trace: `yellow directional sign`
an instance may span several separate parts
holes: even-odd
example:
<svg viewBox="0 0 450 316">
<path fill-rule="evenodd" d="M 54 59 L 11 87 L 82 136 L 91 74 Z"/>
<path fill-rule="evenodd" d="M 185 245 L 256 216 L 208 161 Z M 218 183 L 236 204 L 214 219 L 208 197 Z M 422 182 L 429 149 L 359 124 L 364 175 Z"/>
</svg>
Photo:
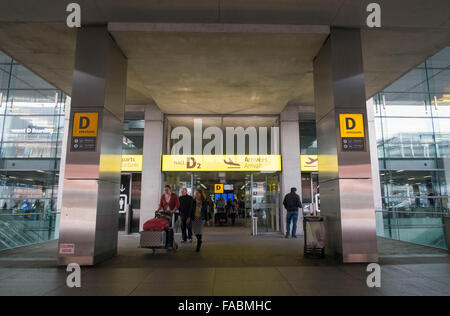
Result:
<svg viewBox="0 0 450 316">
<path fill-rule="evenodd" d="M 74 113 L 73 126 L 73 130 L 72 137 L 97 137 L 98 127 L 98 113 Z"/>
<path fill-rule="evenodd" d="M 129 172 L 142 172 L 143 164 L 143 155 L 122 155 L 122 171 Z"/>
<path fill-rule="evenodd" d="M 274 172 L 281 171 L 281 155 L 234 155 L 230 156 L 222 155 L 164 155 L 162 161 L 162 171 L 166 172 L 175 171 L 194 171 L 198 172 L 205 171 L 219 171 L 234 172 L 238 171 L 253 172 Z"/>
<path fill-rule="evenodd" d="M 214 192 L 217 193 L 224 193 L 224 185 L 222 184 L 215 184 L 214 188 Z"/>
<path fill-rule="evenodd" d="M 340 122 L 340 129 L 342 138 L 365 138 L 364 125 L 364 121 L 363 114 L 339 114 Z"/>
</svg>

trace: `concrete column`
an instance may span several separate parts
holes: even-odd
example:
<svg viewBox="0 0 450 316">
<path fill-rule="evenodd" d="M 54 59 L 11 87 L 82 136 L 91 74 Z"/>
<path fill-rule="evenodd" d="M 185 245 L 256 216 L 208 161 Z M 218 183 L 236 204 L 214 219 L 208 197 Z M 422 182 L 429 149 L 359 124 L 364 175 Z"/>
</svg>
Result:
<svg viewBox="0 0 450 316">
<path fill-rule="evenodd" d="M 301 196 L 302 191 L 301 182 L 300 146 L 299 123 L 299 117 L 298 106 L 293 105 L 289 105 L 281 112 L 280 119 L 281 148 L 282 162 L 281 191 L 282 194 L 281 199 L 283 200 L 285 195 L 290 192 L 291 187 L 297 187 L 297 193 Z M 298 235 L 303 235 L 302 212 L 299 213 L 298 228 Z M 285 223 L 286 215 L 286 211 L 283 206 L 282 233 L 286 234 L 286 227 Z"/>
<path fill-rule="evenodd" d="M 375 104 L 373 98 L 372 98 L 367 101 L 368 130 L 369 134 L 369 139 L 371 162 L 372 177 L 373 187 L 373 194 L 374 204 L 375 210 L 382 210 L 383 207 L 382 202 L 382 197 L 379 162 L 378 156 L 377 137 L 376 133 L 375 116 Z M 384 237 L 384 226 L 383 213 L 377 211 L 376 216 L 376 228 L 377 236 Z"/>
<path fill-rule="evenodd" d="M 116 255 L 117 251 L 118 225 L 118 212 L 123 126 L 127 71 L 127 60 L 109 34 L 106 27 L 102 26 L 91 26 L 78 29 L 73 82 L 72 98 L 64 180 L 62 208 L 58 254 L 58 264 L 63 266 L 73 262 L 82 265 L 92 265 Z"/>
<path fill-rule="evenodd" d="M 378 262 L 378 257 L 370 150 L 368 139 L 368 129 L 360 29 L 348 29 L 332 28 L 330 36 L 327 40 L 314 61 L 314 75 L 316 118 L 319 160 L 319 175 L 321 202 L 321 213 L 327 218 L 328 250 L 340 256 L 345 263 L 358 262 Z M 355 130 L 351 130 L 347 135 L 341 134 L 340 115 L 356 115 L 358 121 L 362 118 L 362 122 L 358 123 L 358 129 L 364 133 L 362 137 L 356 138 Z"/>
<path fill-rule="evenodd" d="M 143 158 L 142 184 L 141 197 L 140 230 L 143 230 L 143 224 L 148 220 L 154 217 L 154 214 L 158 206 L 162 190 L 162 184 L 161 161 L 164 137 L 163 128 L 163 114 L 156 105 L 147 105 L 145 109 L 145 124 L 144 135 Z"/>
</svg>

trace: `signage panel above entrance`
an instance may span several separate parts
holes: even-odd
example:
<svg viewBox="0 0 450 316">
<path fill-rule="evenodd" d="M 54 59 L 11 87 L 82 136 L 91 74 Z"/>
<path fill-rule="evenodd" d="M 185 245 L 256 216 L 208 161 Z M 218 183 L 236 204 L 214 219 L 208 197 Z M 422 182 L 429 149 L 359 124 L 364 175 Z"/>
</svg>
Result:
<svg viewBox="0 0 450 316">
<path fill-rule="evenodd" d="M 315 172 L 319 170 L 318 155 L 301 155 L 301 171 L 304 172 L 310 171 L 311 172 Z"/>
<path fill-rule="evenodd" d="M 122 155 L 122 166 L 121 170 L 124 172 L 140 172 L 142 171 L 143 161 L 143 156 L 141 155 Z"/>
<path fill-rule="evenodd" d="M 164 155 L 162 161 L 162 172 L 181 171 L 195 171 L 199 172 L 204 171 L 214 172 L 221 171 L 233 172 L 234 171 L 257 172 L 276 172 L 281 171 L 281 155 L 234 155 L 230 156 L 224 155 Z"/>
</svg>

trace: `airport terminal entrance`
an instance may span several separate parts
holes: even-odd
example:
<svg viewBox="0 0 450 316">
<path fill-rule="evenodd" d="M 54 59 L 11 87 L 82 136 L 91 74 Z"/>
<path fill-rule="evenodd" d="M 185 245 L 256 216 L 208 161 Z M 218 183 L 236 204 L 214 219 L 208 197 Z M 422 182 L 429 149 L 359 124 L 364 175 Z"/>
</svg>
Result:
<svg viewBox="0 0 450 316">
<path fill-rule="evenodd" d="M 201 190 L 205 193 L 209 207 L 210 231 L 226 231 L 230 232 L 237 231 L 247 231 L 252 234 L 276 233 L 281 231 L 281 210 L 279 173 L 245 172 L 166 172 L 164 184 L 170 185 L 175 193 L 180 195 L 183 187 L 187 188 L 188 194 L 193 195 L 196 190 Z"/>
</svg>

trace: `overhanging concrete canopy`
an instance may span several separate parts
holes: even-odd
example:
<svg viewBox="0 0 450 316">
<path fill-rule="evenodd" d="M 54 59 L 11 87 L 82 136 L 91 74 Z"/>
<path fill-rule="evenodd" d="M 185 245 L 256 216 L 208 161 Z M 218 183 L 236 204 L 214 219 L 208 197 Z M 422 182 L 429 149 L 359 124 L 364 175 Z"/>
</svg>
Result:
<svg viewBox="0 0 450 316">
<path fill-rule="evenodd" d="M 312 77 L 312 61 L 327 36 L 326 28 L 330 26 L 357 27 L 363 25 L 366 17 L 365 7 L 370 1 L 330 0 L 311 0 L 221 1 L 199 0 L 187 1 L 87 0 L 81 2 L 83 24 L 109 23 L 112 35 L 129 59 L 127 103 L 133 105 L 156 103 L 167 113 L 279 113 L 287 103 L 311 107 L 314 103 Z M 446 0 L 423 1 L 419 0 L 381 0 L 383 11 L 383 28 L 375 30 L 363 29 L 363 50 L 367 97 L 372 96 L 418 64 L 450 43 L 450 3 Z M 66 93 L 71 94 L 76 32 L 65 26 L 65 2 L 53 0 L 4 0 L 0 14 L 0 48 Z"/>
</svg>

